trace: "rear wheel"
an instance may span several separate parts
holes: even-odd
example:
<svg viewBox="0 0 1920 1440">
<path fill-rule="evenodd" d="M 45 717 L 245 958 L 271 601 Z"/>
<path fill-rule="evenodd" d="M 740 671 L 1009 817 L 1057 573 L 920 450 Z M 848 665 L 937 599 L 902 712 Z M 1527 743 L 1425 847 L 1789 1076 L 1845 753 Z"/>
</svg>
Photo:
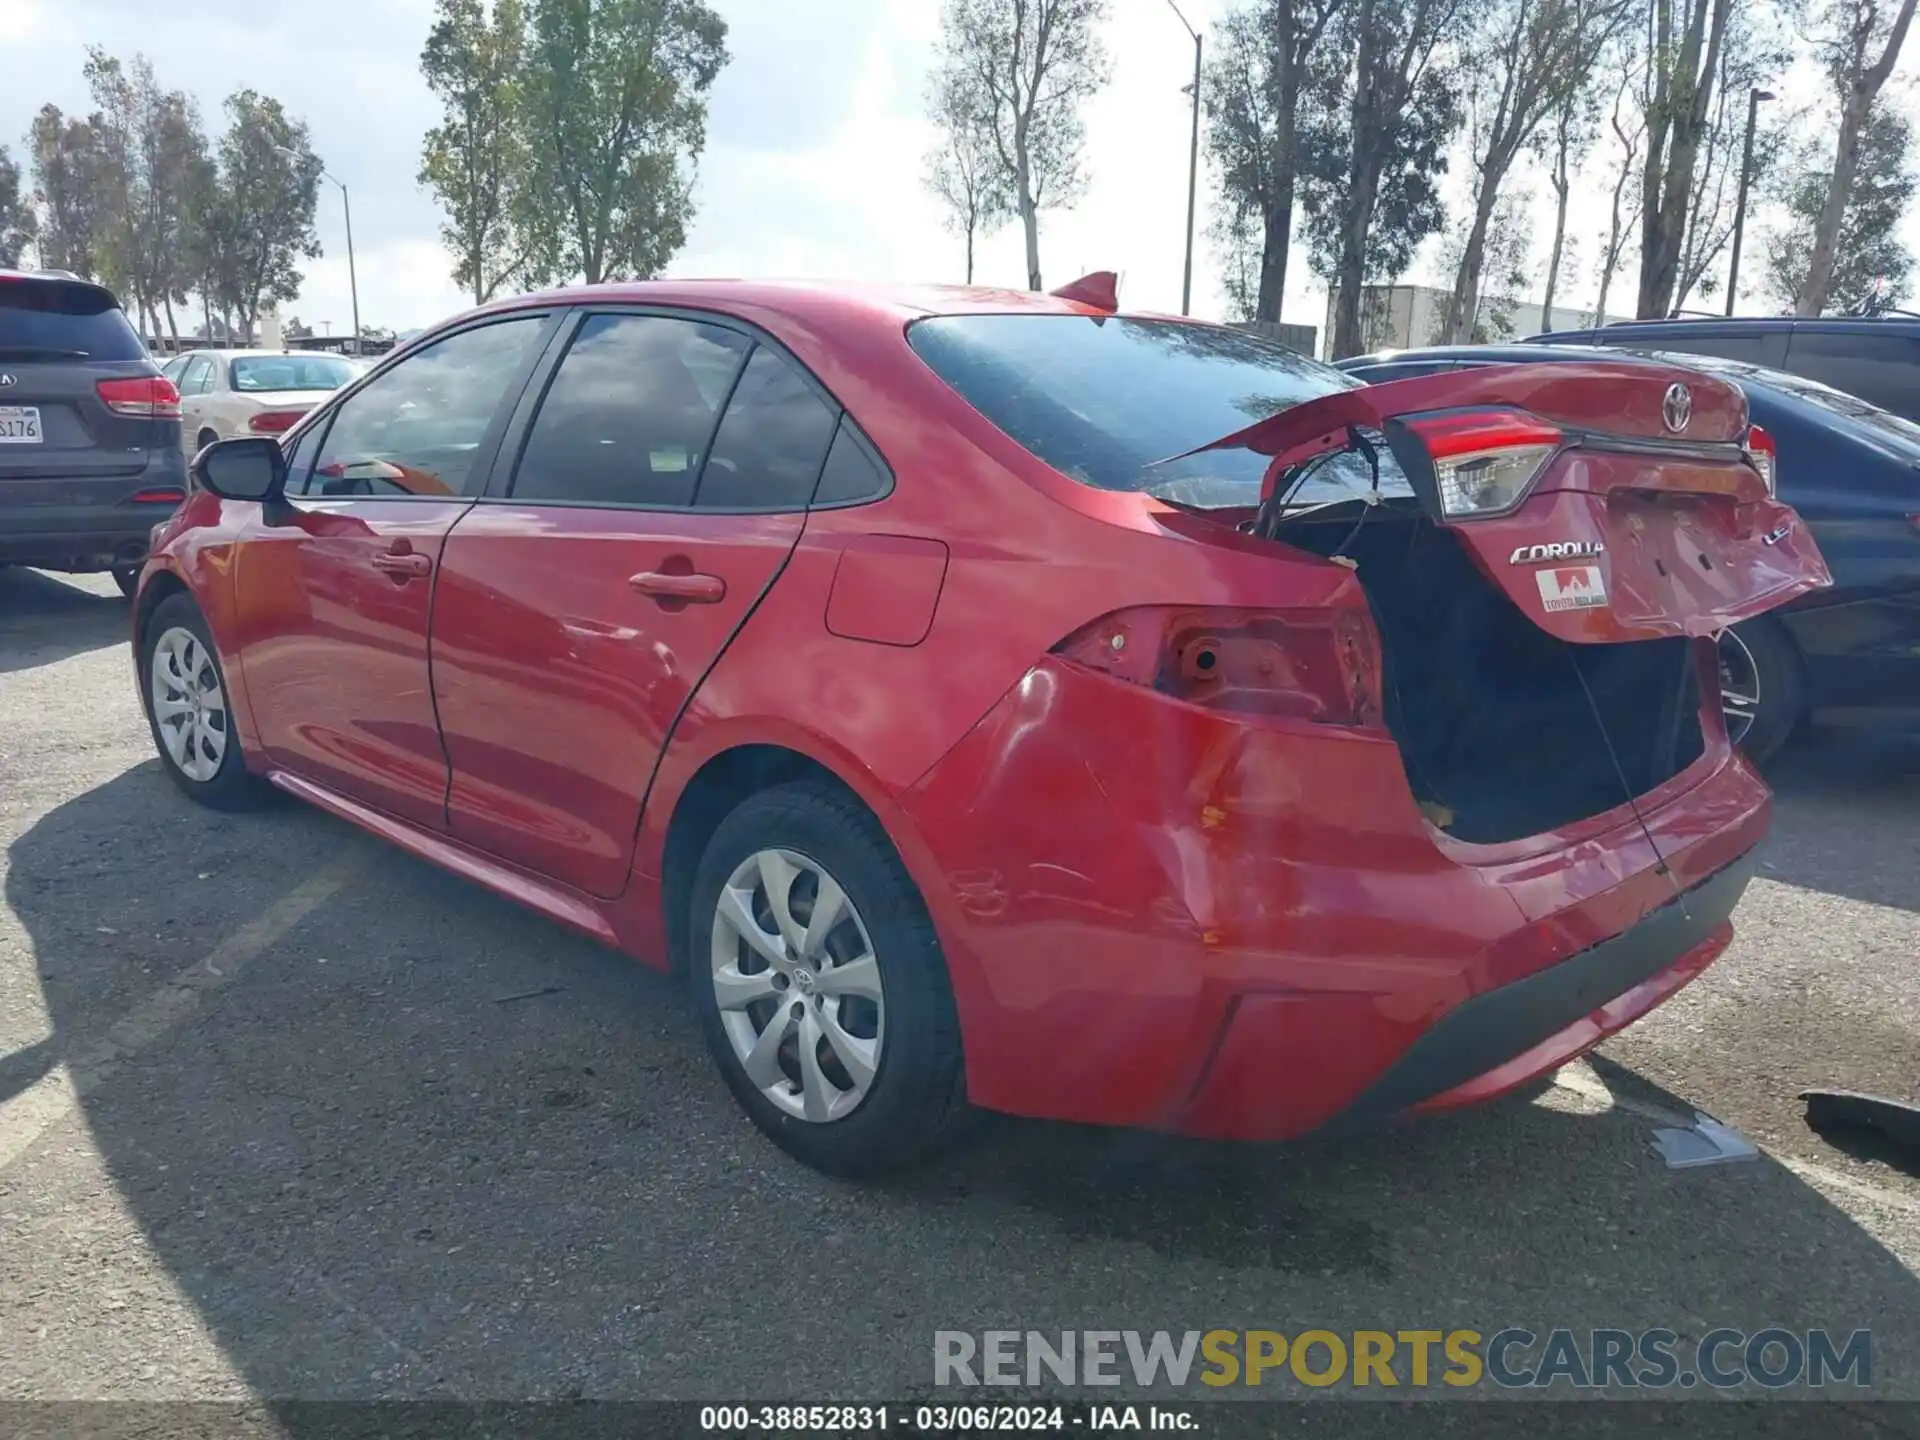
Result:
<svg viewBox="0 0 1920 1440">
<path fill-rule="evenodd" d="M 1801 723 L 1806 713 L 1804 673 L 1798 650 L 1784 629 L 1771 620 L 1757 619 L 1734 627 L 1720 636 L 1718 661 L 1724 714 L 1730 740 L 1756 763 L 1763 763 L 1777 754 Z"/>
<path fill-rule="evenodd" d="M 879 824 L 853 798 L 824 782 L 799 781 L 748 798 L 722 822 L 706 849 L 691 887 L 691 982 L 710 1050 L 737 1100 L 761 1130 L 803 1162 L 830 1173 L 864 1176 L 905 1165 L 933 1150 L 964 1112 L 962 1059 L 957 1020 L 944 960 L 923 902 Z"/>
<path fill-rule="evenodd" d="M 245 769 L 222 667 L 203 615 L 188 595 L 178 593 L 161 602 L 149 618 L 142 638 L 140 671 L 142 695 L 154 743 L 169 777 L 196 802 L 224 811 L 252 808 L 262 800 L 265 788 Z"/>
</svg>

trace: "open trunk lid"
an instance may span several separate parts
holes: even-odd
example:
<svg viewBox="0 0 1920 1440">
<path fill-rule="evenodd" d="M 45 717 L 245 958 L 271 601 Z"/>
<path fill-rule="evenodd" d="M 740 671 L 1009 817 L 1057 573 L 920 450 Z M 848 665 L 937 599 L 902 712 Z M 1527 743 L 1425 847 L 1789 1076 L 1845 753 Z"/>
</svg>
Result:
<svg viewBox="0 0 1920 1440">
<path fill-rule="evenodd" d="M 1805 524 L 1773 495 L 1771 441 L 1748 423 L 1745 399 L 1737 387 L 1688 368 L 1595 363 L 1493 366 L 1362 387 L 1299 404 L 1199 449 L 1245 449 L 1271 457 L 1261 495 L 1268 504 L 1318 455 L 1370 446 L 1366 432 L 1382 436 L 1430 519 L 1456 534 L 1481 570 L 1539 627 L 1563 641 L 1605 643 L 1683 635 L 1711 635 L 1832 582 L 1825 563 Z"/>
</svg>

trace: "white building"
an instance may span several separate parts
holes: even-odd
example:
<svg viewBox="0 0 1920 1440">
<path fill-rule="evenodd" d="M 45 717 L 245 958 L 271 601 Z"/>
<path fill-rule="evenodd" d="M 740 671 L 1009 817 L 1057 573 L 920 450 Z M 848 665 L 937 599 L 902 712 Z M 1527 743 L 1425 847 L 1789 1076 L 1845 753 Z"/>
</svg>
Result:
<svg viewBox="0 0 1920 1440">
<path fill-rule="evenodd" d="M 1445 343 L 1445 316 L 1452 292 L 1441 288 L 1411 285 L 1367 286 L 1362 293 L 1363 350 L 1405 349 Z M 1475 339 L 1485 343 L 1522 339 L 1548 330 L 1583 329 L 1629 317 L 1609 315 L 1597 320 L 1593 309 L 1556 305 L 1544 325 L 1541 301 L 1481 297 Z M 1324 334 L 1330 347 L 1334 318 L 1334 292 L 1329 290 Z"/>
</svg>

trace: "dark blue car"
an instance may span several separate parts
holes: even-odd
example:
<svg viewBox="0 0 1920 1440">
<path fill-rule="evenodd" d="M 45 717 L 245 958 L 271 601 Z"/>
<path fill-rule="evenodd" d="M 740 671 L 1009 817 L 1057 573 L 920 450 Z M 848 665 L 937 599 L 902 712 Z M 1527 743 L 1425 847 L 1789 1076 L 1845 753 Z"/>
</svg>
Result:
<svg viewBox="0 0 1920 1440">
<path fill-rule="evenodd" d="M 1746 393 L 1752 421 L 1775 437 L 1779 497 L 1796 508 L 1812 530 L 1832 571 L 1834 585 L 1728 632 L 1721 644 L 1722 683 L 1730 733 L 1754 759 L 1767 759 L 1809 718 L 1826 723 L 1892 723 L 1920 729 L 1920 425 L 1809 379 L 1722 358 L 1608 349 L 1609 358 L 1655 360 L 1699 369 L 1732 381 Z M 1373 383 L 1486 365 L 1591 361 L 1597 347 L 1525 343 L 1509 345 L 1440 347 L 1369 355 L 1338 362 L 1342 370 Z"/>
</svg>

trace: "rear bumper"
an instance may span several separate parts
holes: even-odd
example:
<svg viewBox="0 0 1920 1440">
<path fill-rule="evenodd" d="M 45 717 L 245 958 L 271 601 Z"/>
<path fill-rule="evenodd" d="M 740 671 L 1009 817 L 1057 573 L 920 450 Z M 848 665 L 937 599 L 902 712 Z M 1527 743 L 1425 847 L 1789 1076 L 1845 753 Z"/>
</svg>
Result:
<svg viewBox="0 0 1920 1440">
<path fill-rule="evenodd" d="M 1772 810 L 1767 788 L 1716 732 L 1693 767 L 1638 800 L 1645 829 L 1626 807 L 1535 840 L 1494 847 L 1462 846 L 1429 827 L 1414 806 L 1397 748 L 1383 732 L 1225 720 L 1048 660 L 921 782 L 905 808 L 936 868 L 918 875 L 947 956 L 963 1032 L 970 1098 L 981 1107 L 1037 1117 L 1265 1141 L 1488 1098 L 1570 1059 L 1660 1003 L 1720 954 Z"/>
<path fill-rule="evenodd" d="M 1751 852 L 1658 908 L 1629 929 L 1578 954 L 1495 989 L 1472 996 L 1439 1018 L 1374 1082 L 1321 1130 L 1367 1129 L 1410 1111 L 1439 1111 L 1490 1100 L 1566 1064 L 1656 1007 L 1703 971 L 1726 947 L 1732 935 L 1730 917 L 1757 866 L 1757 852 Z M 1233 1061 L 1239 1049 L 1259 1050 L 1265 1044 L 1257 1014 L 1237 1013 L 1217 1061 L 1197 1096 L 1193 1114 L 1203 1128 L 1235 1129 L 1230 1118 L 1238 1097 L 1223 1092 L 1222 1080 L 1248 1068 Z"/>
<path fill-rule="evenodd" d="M 146 559 L 152 530 L 178 508 L 179 500 L 137 501 L 133 498 L 144 491 L 167 490 L 185 493 L 189 482 L 184 459 L 177 450 L 153 451 L 144 469 L 124 475 L 34 482 L 0 481 L 0 562 L 82 572 L 140 564 Z"/>
</svg>

